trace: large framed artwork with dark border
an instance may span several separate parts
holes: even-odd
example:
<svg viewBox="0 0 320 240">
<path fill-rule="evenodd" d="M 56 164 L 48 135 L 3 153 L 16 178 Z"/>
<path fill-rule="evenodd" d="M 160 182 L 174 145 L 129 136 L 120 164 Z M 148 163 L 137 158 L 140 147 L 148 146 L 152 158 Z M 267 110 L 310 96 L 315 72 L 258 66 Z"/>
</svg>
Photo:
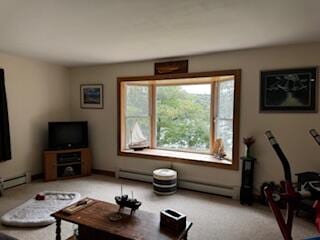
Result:
<svg viewBox="0 0 320 240">
<path fill-rule="evenodd" d="M 260 112 L 317 112 L 317 97 L 318 67 L 311 67 L 309 68 L 290 69 L 282 70 L 261 71 L 260 88 Z"/>
<path fill-rule="evenodd" d="M 81 108 L 88 109 L 103 109 L 103 84 L 81 84 L 80 87 L 80 104 Z"/>
</svg>

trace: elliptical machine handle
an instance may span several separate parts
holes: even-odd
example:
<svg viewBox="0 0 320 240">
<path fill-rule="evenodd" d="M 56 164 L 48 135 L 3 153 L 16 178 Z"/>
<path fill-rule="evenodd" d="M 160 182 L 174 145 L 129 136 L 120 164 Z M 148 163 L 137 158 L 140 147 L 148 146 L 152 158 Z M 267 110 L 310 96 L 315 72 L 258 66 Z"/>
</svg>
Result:
<svg viewBox="0 0 320 240">
<path fill-rule="evenodd" d="M 291 182 L 292 182 L 291 172 L 290 165 L 280 146 L 270 130 L 269 130 L 265 132 L 265 134 L 269 141 L 279 158 L 282 164 L 284 172 L 285 180 Z"/>
<path fill-rule="evenodd" d="M 315 129 L 311 129 L 309 132 L 318 144 L 319 146 L 320 144 L 320 136 L 316 130 Z"/>
</svg>

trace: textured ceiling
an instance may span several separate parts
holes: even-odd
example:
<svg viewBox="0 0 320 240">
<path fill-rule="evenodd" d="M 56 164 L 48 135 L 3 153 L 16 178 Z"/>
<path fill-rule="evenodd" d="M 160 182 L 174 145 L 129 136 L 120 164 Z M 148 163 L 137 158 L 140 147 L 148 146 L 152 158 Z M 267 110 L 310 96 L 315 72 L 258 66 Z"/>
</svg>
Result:
<svg viewBox="0 0 320 240">
<path fill-rule="evenodd" d="M 0 51 L 36 58 L 69 66 L 89 65 L 103 63 L 111 63 L 181 56 L 220 51 L 320 41 L 320 0 L 314 0 L 0 0 Z"/>
</svg>

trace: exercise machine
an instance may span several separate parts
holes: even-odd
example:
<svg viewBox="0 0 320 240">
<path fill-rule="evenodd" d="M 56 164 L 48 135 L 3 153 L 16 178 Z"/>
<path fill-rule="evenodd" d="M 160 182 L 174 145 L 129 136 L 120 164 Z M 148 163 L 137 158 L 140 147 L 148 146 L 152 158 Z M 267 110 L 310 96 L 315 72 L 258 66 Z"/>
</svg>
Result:
<svg viewBox="0 0 320 240">
<path fill-rule="evenodd" d="M 283 168 L 284 176 L 284 180 L 280 184 L 282 191 L 281 193 L 276 193 L 271 186 L 267 186 L 264 190 L 269 205 L 275 217 L 283 237 L 286 240 L 292 240 L 292 230 L 294 215 L 302 199 L 306 196 L 310 197 L 312 195 L 318 199 L 320 194 L 320 181 L 306 181 L 303 185 L 301 191 L 298 191 L 293 187 L 292 180 L 291 170 L 289 162 L 271 131 L 267 131 L 265 134 L 281 162 Z M 315 201 L 314 207 L 317 213 L 316 222 L 317 229 L 320 230 L 320 201 Z M 277 203 L 280 199 L 286 203 L 286 215 L 284 216 L 281 211 Z M 320 137 L 316 130 L 312 129 L 310 133 L 314 138 L 320 146 Z"/>
<path fill-rule="evenodd" d="M 300 200 L 300 196 L 294 189 L 292 182 L 291 170 L 290 165 L 286 157 L 277 141 L 273 135 L 271 131 L 267 131 L 265 134 L 273 148 L 280 160 L 283 168 L 284 174 L 285 179 L 280 184 L 282 189 L 285 193 L 280 193 L 280 196 L 274 194 L 274 190 L 269 186 L 266 187 L 264 191 L 268 200 L 268 203 L 276 219 L 281 232 L 285 240 L 292 240 L 292 230 L 294 214 L 294 210 L 295 210 L 299 200 Z M 279 198 L 284 200 L 286 203 L 286 217 L 284 217 L 281 211 L 276 202 Z"/>
<path fill-rule="evenodd" d="M 316 212 L 316 216 L 315 223 L 316 226 L 318 231 L 320 232 L 320 201 L 318 200 L 316 200 L 313 206 Z M 309 132 L 311 135 L 315 140 L 318 144 L 319 146 L 320 144 L 320 136 L 316 130 L 315 129 L 311 129 Z M 313 182 L 310 182 L 309 184 L 312 191 L 316 191 L 316 193 L 319 193 L 320 191 L 320 186 L 319 182 L 315 182 L 317 181 Z M 319 196 L 317 196 L 318 198 L 319 200 Z"/>
<path fill-rule="evenodd" d="M 320 136 L 316 130 L 315 129 L 311 129 L 309 132 L 311 135 L 315 140 L 318 144 L 319 146 L 320 144 Z"/>
<path fill-rule="evenodd" d="M 320 173 L 315 171 L 309 171 L 305 172 L 297 173 L 296 176 L 298 177 L 297 186 L 297 191 L 302 192 L 306 194 L 309 194 L 309 197 L 305 198 L 302 199 L 299 203 L 298 209 L 297 210 L 296 215 L 299 216 L 303 213 L 307 213 L 307 217 L 308 216 L 314 219 L 315 219 L 317 215 L 317 208 L 314 207 L 314 204 L 317 199 L 320 199 Z M 315 129 L 311 129 L 309 132 L 316 142 L 320 145 L 320 137 L 318 133 Z"/>
<path fill-rule="evenodd" d="M 313 171 L 314 176 L 312 179 L 311 177 L 309 181 L 308 178 L 303 184 L 303 189 L 301 190 L 306 190 L 310 192 L 313 199 L 313 200 L 317 200 L 320 199 L 320 173 L 314 172 Z M 319 146 L 320 144 L 320 136 L 316 130 L 315 129 L 311 129 L 309 132 L 314 139 Z"/>
</svg>

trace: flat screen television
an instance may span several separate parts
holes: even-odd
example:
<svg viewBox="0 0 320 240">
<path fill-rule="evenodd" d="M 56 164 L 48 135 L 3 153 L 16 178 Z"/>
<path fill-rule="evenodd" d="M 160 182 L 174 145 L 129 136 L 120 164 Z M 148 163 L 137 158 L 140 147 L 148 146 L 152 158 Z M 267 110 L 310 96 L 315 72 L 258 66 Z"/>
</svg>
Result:
<svg viewBox="0 0 320 240">
<path fill-rule="evenodd" d="M 86 121 L 77 122 L 48 122 L 48 149 L 61 149 L 88 148 L 88 125 Z"/>
</svg>

